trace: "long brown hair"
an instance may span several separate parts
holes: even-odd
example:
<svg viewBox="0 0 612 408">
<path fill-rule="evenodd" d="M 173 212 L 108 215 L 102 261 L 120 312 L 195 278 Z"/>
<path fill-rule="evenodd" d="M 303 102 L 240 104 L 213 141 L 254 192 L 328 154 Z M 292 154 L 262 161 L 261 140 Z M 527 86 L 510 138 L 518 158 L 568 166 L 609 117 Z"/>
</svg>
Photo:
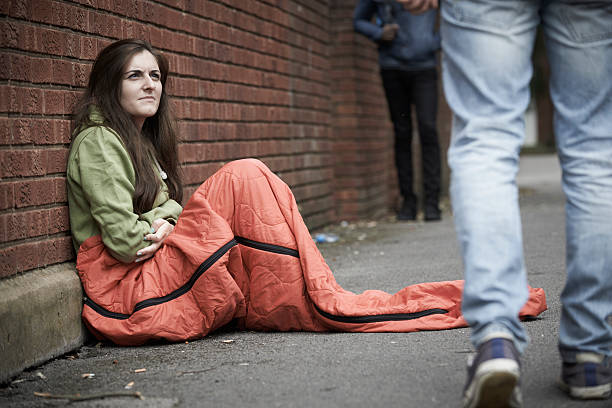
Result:
<svg viewBox="0 0 612 408">
<path fill-rule="evenodd" d="M 95 107 L 103 117 L 103 125 L 114 130 L 121 138 L 132 160 L 136 176 L 133 203 L 134 212 L 140 214 L 151 210 L 160 187 L 156 168 L 150 157 L 153 153 L 167 175 L 166 183 L 171 198 L 179 202 L 182 200 L 182 187 L 178 156 L 178 139 L 170 110 L 165 86 L 169 69 L 168 61 L 147 42 L 135 39 L 126 39 L 112 43 L 101 51 L 92 68 L 86 92 L 74 110 L 72 134 L 87 127 L 100 125 L 90 119 L 90 108 Z M 155 115 L 146 119 L 140 132 L 129 114 L 120 105 L 121 82 L 125 67 L 132 56 L 143 51 L 148 51 L 154 56 L 160 69 L 162 90 L 159 106 Z"/>
</svg>

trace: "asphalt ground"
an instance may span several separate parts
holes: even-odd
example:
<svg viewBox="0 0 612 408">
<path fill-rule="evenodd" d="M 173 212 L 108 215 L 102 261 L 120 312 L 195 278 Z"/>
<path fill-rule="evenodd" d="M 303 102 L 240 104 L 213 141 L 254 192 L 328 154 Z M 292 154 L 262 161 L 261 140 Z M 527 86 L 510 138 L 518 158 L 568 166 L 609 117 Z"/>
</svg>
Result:
<svg viewBox="0 0 612 408">
<path fill-rule="evenodd" d="M 51 407 L 68 405 L 77 407 L 458 407 L 465 378 L 465 363 L 472 350 L 469 340 L 469 328 L 442 331 L 407 333 L 271 333 L 226 331 L 213 334 L 202 340 L 175 344 L 156 344 L 138 347 L 120 347 L 92 342 L 65 356 L 24 372 L 0 390 L 0 407 Z M 531 286 L 545 288 L 549 309 L 535 320 L 524 323 L 532 340 L 523 358 L 522 384 L 525 407 L 611 407 L 612 401 L 583 402 L 570 400 L 555 386 L 560 370 L 557 343 L 560 309 L 559 296 L 564 283 L 564 209 L 555 160 L 548 158 L 526 159 L 527 174 L 519 175 L 526 261 Z M 461 279 L 462 267 L 448 204 L 441 223 L 397 222 L 392 218 L 337 225 L 326 230 L 341 237 L 336 243 L 320 244 L 321 251 L 342 287 L 357 292 L 369 289 L 379 289 L 394 292 L 409 284 L 429 281 Z M 81 401 L 36 396 L 34 392 L 97 398 Z M 132 395 L 118 396 L 114 393 L 137 393 L 145 399 Z"/>
</svg>

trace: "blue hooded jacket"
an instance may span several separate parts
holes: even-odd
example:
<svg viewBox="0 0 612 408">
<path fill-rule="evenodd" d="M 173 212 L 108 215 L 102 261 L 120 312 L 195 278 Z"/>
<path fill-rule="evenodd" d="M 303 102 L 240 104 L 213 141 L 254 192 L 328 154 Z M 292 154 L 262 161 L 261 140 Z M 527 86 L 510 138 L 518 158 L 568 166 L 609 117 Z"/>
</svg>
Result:
<svg viewBox="0 0 612 408">
<path fill-rule="evenodd" d="M 440 36 L 435 30 L 437 10 L 431 10 L 419 15 L 414 15 L 407 11 L 398 2 L 391 0 L 360 0 L 355 9 L 353 18 L 354 30 L 377 42 L 379 47 L 379 64 L 382 69 L 419 70 L 433 68 L 437 65 L 436 53 L 440 48 Z M 392 41 L 381 41 L 382 25 L 397 23 L 399 28 L 395 37 Z M 376 14 L 376 24 L 371 21 Z"/>
</svg>

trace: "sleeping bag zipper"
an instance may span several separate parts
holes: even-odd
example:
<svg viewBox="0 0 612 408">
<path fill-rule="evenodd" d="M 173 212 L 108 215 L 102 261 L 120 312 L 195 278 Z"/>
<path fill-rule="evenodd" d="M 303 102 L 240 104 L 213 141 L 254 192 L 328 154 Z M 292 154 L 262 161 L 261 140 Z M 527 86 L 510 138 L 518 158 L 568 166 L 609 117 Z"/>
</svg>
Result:
<svg viewBox="0 0 612 408">
<path fill-rule="evenodd" d="M 340 316 L 331 314 L 320 309 L 311 299 L 316 311 L 321 315 L 327 319 L 343 323 L 352 323 L 357 324 L 390 321 L 396 321 L 411 320 L 435 314 L 447 314 L 448 310 L 436 308 L 410 313 L 385 314 L 375 315 L 353 316 Z M 299 252 L 295 250 L 281 246 L 255 241 L 241 237 L 235 237 L 236 241 L 240 244 L 265 251 L 279 254 L 288 255 L 299 258 Z"/>
<path fill-rule="evenodd" d="M 129 318 L 134 313 L 147 307 L 158 305 L 170 301 L 179 297 L 188 292 L 203 273 L 207 270 L 230 249 L 238 243 L 233 239 L 216 251 L 199 266 L 189 280 L 182 286 L 167 295 L 161 297 L 148 299 L 141 301 L 136 304 L 132 313 L 128 314 L 118 313 L 109 311 L 100 306 L 87 297 L 84 298 L 84 303 L 95 311 L 103 316 L 116 319 L 124 320 Z"/>
</svg>

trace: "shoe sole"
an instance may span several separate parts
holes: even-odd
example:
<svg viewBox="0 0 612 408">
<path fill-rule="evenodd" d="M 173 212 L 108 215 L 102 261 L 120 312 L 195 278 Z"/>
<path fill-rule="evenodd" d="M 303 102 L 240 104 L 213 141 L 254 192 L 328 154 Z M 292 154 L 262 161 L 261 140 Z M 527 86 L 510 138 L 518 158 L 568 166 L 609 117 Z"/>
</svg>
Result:
<svg viewBox="0 0 612 408">
<path fill-rule="evenodd" d="M 561 380 L 559 380 L 559 387 L 564 391 L 568 393 L 571 398 L 582 400 L 602 399 L 608 399 L 612 394 L 612 384 L 605 384 L 597 386 L 582 387 L 572 386 L 565 383 Z"/>
<path fill-rule="evenodd" d="M 517 385 L 520 374 L 520 370 L 516 361 L 511 359 L 492 359 L 481 364 L 476 372 L 472 381 L 465 394 L 463 407 L 468 408 L 517 408 L 521 406 L 521 402 L 513 399 L 513 393 Z"/>
</svg>

